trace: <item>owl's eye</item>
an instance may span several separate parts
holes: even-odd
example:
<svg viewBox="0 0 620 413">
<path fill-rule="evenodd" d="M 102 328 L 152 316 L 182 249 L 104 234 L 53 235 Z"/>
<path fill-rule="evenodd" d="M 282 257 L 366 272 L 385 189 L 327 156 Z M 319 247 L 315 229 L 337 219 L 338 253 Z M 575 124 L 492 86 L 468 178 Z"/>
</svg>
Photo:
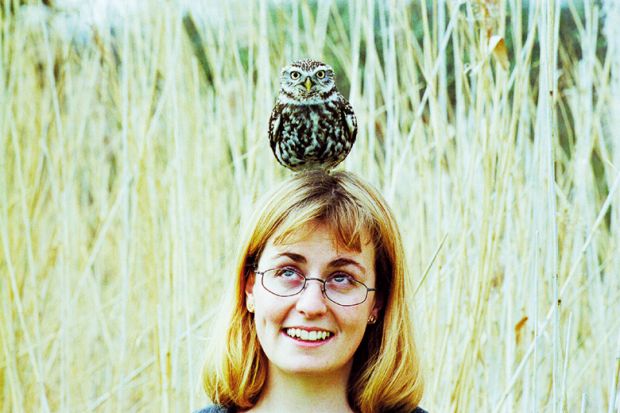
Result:
<svg viewBox="0 0 620 413">
<path fill-rule="evenodd" d="M 292 71 L 290 75 L 291 79 L 296 80 L 300 78 L 301 74 L 299 72 L 295 71 Z"/>
<path fill-rule="evenodd" d="M 322 79 L 325 77 L 325 72 L 324 70 L 320 70 L 316 72 L 316 74 L 317 78 Z"/>
</svg>

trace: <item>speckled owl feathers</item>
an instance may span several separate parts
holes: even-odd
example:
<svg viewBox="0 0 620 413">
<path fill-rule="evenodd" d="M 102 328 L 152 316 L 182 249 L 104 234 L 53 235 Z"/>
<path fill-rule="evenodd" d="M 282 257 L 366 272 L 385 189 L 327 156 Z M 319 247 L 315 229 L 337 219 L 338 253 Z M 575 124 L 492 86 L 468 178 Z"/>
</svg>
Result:
<svg viewBox="0 0 620 413">
<path fill-rule="evenodd" d="M 346 99 L 337 91 L 332 68 L 320 62 L 311 60 L 302 60 L 284 67 L 281 74 L 281 87 L 276 104 L 271 115 L 269 125 L 269 140 L 273 153 L 280 164 L 295 171 L 314 168 L 331 169 L 344 160 L 350 151 L 355 141 L 357 133 L 357 121 L 352 108 Z"/>
</svg>

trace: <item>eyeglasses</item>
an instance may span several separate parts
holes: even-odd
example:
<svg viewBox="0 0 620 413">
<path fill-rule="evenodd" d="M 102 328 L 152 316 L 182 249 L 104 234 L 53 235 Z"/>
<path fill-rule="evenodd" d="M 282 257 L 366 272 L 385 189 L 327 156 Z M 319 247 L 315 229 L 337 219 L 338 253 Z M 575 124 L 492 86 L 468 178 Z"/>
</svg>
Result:
<svg viewBox="0 0 620 413">
<path fill-rule="evenodd" d="M 307 281 L 312 280 L 320 282 L 322 292 L 326 298 L 335 303 L 342 306 L 354 306 L 363 303 L 367 298 L 369 291 L 376 291 L 376 289 L 367 287 L 364 283 L 356 280 L 351 276 L 345 273 L 336 273 L 331 275 L 325 280 L 318 278 L 310 278 L 306 277 L 298 271 L 291 268 L 277 268 L 264 271 L 255 270 L 255 273 L 261 275 L 261 282 L 263 287 L 272 294 L 282 297 L 288 297 L 296 295 L 302 292 L 306 288 Z"/>
</svg>

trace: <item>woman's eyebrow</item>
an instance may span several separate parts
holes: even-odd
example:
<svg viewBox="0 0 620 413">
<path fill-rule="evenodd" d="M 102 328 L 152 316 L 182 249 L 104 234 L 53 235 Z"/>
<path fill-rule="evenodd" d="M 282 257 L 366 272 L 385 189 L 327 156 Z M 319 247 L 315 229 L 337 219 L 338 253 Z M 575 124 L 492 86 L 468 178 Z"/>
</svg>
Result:
<svg viewBox="0 0 620 413">
<path fill-rule="evenodd" d="M 342 257 L 344 258 L 338 258 L 330 262 L 329 265 L 331 267 L 337 268 L 346 266 L 351 265 L 356 267 L 365 274 L 367 269 L 361 264 L 355 260 Z M 308 263 L 306 257 L 300 254 L 295 253 L 291 252 L 282 252 L 273 257 L 276 258 L 286 257 L 295 262 L 304 264 Z"/>
<path fill-rule="evenodd" d="M 287 257 L 296 262 L 301 263 L 305 263 L 307 262 L 306 258 L 302 255 L 290 252 L 283 252 L 276 255 L 275 258 Z"/>
<path fill-rule="evenodd" d="M 345 266 L 352 265 L 356 267 L 364 273 L 366 273 L 366 270 L 364 266 L 358 262 L 352 259 L 346 258 L 338 258 L 337 260 L 331 261 L 329 265 L 332 267 L 341 267 Z"/>
</svg>

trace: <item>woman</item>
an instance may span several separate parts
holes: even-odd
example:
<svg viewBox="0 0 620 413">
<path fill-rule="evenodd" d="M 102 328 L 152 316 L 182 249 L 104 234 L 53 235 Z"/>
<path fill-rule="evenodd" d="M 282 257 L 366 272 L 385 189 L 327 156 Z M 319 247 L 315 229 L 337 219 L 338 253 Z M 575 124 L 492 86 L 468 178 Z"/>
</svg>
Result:
<svg viewBox="0 0 620 413">
<path fill-rule="evenodd" d="M 410 298 L 400 234 L 392 214 L 380 194 L 351 173 L 311 171 L 296 175 L 269 195 L 254 215 L 243 240 L 238 262 L 230 312 L 215 335 L 204 371 L 204 387 L 209 398 L 216 403 L 201 412 L 405 412 L 425 412 L 416 406 L 424 393 L 410 320 Z"/>
</svg>

